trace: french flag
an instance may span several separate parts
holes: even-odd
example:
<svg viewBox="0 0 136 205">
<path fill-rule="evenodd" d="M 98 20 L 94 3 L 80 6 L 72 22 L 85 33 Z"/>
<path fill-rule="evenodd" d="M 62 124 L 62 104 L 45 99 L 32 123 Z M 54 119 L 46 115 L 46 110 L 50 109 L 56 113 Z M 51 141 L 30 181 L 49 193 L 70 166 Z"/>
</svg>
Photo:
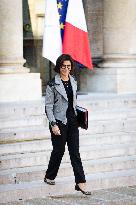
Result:
<svg viewBox="0 0 136 205">
<path fill-rule="evenodd" d="M 45 26 L 43 38 L 43 56 L 51 61 L 55 64 L 56 60 L 62 53 L 71 55 L 73 59 L 86 67 L 90 69 L 93 69 L 91 54 L 88 35 L 86 22 L 85 20 L 85 16 L 83 7 L 82 0 L 47 0 L 46 4 L 45 19 Z"/>
</svg>

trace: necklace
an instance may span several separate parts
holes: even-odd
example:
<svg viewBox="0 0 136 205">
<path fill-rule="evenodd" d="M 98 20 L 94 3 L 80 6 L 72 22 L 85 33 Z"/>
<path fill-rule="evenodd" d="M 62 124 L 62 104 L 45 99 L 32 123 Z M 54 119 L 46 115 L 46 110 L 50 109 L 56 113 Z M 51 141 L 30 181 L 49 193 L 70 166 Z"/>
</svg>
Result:
<svg viewBox="0 0 136 205">
<path fill-rule="evenodd" d="M 64 85 L 67 87 L 69 87 L 69 81 L 63 81 Z"/>
</svg>

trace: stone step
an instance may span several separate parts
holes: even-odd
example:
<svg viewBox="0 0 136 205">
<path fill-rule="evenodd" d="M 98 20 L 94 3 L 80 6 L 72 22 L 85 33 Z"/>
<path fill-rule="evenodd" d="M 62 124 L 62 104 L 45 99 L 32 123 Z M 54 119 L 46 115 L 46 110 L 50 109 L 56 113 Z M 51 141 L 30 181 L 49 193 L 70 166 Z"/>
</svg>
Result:
<svg viewBox="0 0 136 205">
<path fill-rule="evenodd" d="M 88 125 L 89 129 L 91 129 L 93 133 L 99 133 L 114 132 L 125 131 L 127 132 L 136 130 L 136 109 L 128 109 L 124 110 L 120 109 L 113 110 L 113 109 L 109 111 L 102 111 L 104 110 L 98 111 L 93 111 L 88 109 L 89 113 L 89 120 Z"/>
<path fill-rule="evenodd" d="M 81 95 L 77 95 L 77 104 L 83 106 L 88 106 L 94 110 L 104 110 L 118 108 L 125 108 L 123 109 L 132 108 L 136 108 L 136 95 L 132 94 L 122 94 L 99 93 L 89 93 L 85 95 L 79 94 Z"/>
<path fill-rule="evenodd" d="M 36 115 L 40 115 L 44 113 L 45 111 L 44 101 L 43 99 L 39 101 L 35 101 L 19 102 L 11 102 L 5 103 L 7 102 L 1 103 L 0 104 L 0 119 L 5 118 L 14 117 L 19 116 L 17 117 L 25 116 Z"/>
<path fill-rule="evenodd" d="M 42 139 L 46 139 L 50 137 L 50 135 L 49 130 L 47 126 L 46 127 L 42 125 L 37 125 L 39 126 L 34 125 L 36 126 L 19 127 L 11 128 L 2 129 L 0 133 L 0 144 L 4 144 L 17 142 L 28 141 Z"/>
<path fill-rule="evenodd" d="M 84 146 L 80 147 L 80 151 L 82 160 L 84 161 L 94 159 L 98 159 L 112 157 L 121 156 L 136 155 L 136 147 L 134 143 L 127 143 L 125 144 L 104 145 L 96 145 Z M 46 151 L 35 152 L 18 154 L 11 154 L 3 156 L 0 156 L 0 165 L 1 163 L 0 170 L 7 169 L 18 167 L 36 166 L 41 165 L 47 165 L 50 157 L 51 151 L 45 149 Z M 64 162 L 68 162 L 70 161 L 68 152 L 67 149 L 62 160 L 64 164 Z"/>
<path fill-rule="evenodd" d="M 48 132 L 48 136 L 46 132 L 48 130 L 42 130 L 44 131 L 40 133 L 43 134 L 44 139 L 42 140 L 37 140 L 22 142 L 5 144 L 1 144 L 0 147 L 0 155 L 14 154 L 18 153 L 35 152 L 41 151 L 50 150 L 52 149 L 52 145 L 49 131 Z M 81 132 L 83 133 L 80 133 L 80 146 L 93 145 L 102 144 L 100 145 L 111 144 L 119 144 L 136 142 L 136 132 L 132 133 L 125 133 L 121 132 L 115 133 L 95 134 L 96 135 L 92 134 Z M 35 131 L 36 138 L 39 133 L 39 129 L 36 134 L 36 132 Z M 20 136 L 19 136 L 20 138 L 22 137 Z"/>
<path fill-rule="evenodd" d="M 16 184 L 0 185 L 0 199 L 1 203 L 5 203 L 15 201 L 24 200 L 34 198 L 42 198 L 47 196 L 51 196 L 77 193 L 74 189 L 74 177 L 62 177 L 60 178 L 56 178 L 56 185 L 54 186 L 50 186 L 46 184 L 42 181 L 25 182 L 25 183 Z M 86 177 L 87 181 L 88 189 L 93 191 L 94 190 L 105 189 L 124 186 L 131 186 L 135 185 L 136 179 L 136 174 L 135 169 L 131 169 L 133 170 L 128 170 L 100 173 L 88 175 Z"/>
<path fill-rule="evenodd" d="M 108 120 L 123 119 L 123 120 L 126 119 L 130 118 L 131 119 L 136 118 L 136 108 L 126 109 L 128 108 L 124 109 L 119 108 L 121 109 L 119 109 L 115 108 L 117 109 L 107 110 L 101 110 L 95 111 L 90 108 L 86 106 L 87 110 L 88 108 L 89 119 L 88 117 L 89 121 L 99 120 L 97 121 L 102 120 Z"/>
<path fill-rule="evenodd" d="M 122 131 L 127 132 L 136 131 L 136 118 L 132 118 L 122 119 L 116 118 L 118 119 L 107 120 L 103 120 L 89 121 L 88 126 L 92 133 L 107 133 L 107 132 L 111 133 L 116 132 L 124 132 Z"/>
<path fill-rule="evenodd" d="M 39 115 L 35 116 L 34 115 L 32 116 L 23 117 L 19 119 L 18 118 L 14 119 L 11 118 L 10 120 L 10 118 L 0 119 L 0 129 L 2 133 L 2 129 L 7 128 L 12 128 L 28 126 L 32 126 L 43 125 L 45 121 L 45 115 L 41 115 L 37 116 Z"/>
<path fill-rule="evenodd" d="M 135 169 L 136 169 L 136 155 L 132 156 L 114 157 L 101 159 L 93 160 L 83 161 L 83 165 L 84 169 L 86 175 L 94 173 L 104 172 L 108 172 L 120 170 Z M 12 184 L 24 182 L 29 181 L 39 180 L 43 180 L 45 174 L 46 168 L 47 170 L 47 165 L 45 166 L 37 166 L 21 168 L 15 168 L 6 170 L 2 170 L 0 173 L 0 184 Z M 62 163 L 60 166 L 57 177 L 65 177 L 72 176 L 73 174 L 73 170 L 70 162 L 66 163 Z"/>
</svg>

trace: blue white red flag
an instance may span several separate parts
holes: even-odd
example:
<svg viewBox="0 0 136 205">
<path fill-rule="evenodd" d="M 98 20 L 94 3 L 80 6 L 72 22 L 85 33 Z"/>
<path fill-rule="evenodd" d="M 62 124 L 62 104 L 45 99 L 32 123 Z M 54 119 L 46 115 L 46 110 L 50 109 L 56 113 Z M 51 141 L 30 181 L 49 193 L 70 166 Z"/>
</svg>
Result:
<svg viewBox="0 0 136 205">
<path fill-rule="evenodd" d="M 93 69 L 91 54 L 87 29 L 82 1 L 83 0 L 46 0 L 45 21 L 44 33 L 43 38 L 43 56 L 51 61 L 52 61 L 55 65 L 57 57 L 63 53 L 66 54 L 70 54 L 74 60 L 82 64 L 88 68 Z"/>
</svg>

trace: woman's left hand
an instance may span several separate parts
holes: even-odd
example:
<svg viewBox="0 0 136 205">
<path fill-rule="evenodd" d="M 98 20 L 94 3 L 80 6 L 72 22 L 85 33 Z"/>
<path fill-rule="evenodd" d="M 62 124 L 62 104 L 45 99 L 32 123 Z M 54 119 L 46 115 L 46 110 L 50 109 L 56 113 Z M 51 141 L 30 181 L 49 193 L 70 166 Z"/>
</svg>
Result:
<svg viewBox="0 0 136 205">
<path fill-rule="evenodd" d="M 52 127 L 52 132 L 56 135 L 60 135 L 60 130 L 58 126 L 56 125 Z"/>
</svg>

